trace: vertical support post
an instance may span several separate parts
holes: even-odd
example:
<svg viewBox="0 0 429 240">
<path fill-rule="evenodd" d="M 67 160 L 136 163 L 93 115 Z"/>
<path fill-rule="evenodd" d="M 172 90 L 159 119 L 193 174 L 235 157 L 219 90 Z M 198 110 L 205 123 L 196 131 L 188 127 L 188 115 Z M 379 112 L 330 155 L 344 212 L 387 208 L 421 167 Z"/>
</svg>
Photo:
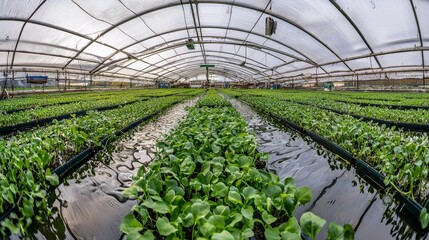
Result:
<svg viewBox="0 0 429 240">
<path fill-rule="evenodd" d="M 15 78 L 14 80 L 15 74 L 15 73 L 16 72 L 12 71 L 12 78 L 11 82 L 12 94 L 14 91 L 14 84 Z"/>
<path fill-rule="evenodd" d="M 318 83 L 318 68 L 320 67 L 317 67 L 316 70 L 316 86 L 317 88 L 319 84 Z"/>
<path fill-rule="evenodd" d="M 94 75 L 90 74 L 90 79 L 89 88 L 91 89 L 92 88 L 93 80 L 93 76 Z"/>
<path fill-rule="evenodd" d="M 84 90 L 86 91 L 87 90 L 86 81 L 86 76 L 87 75 L 83 74 L 84 80 Z"/>
<path fill-rule="evenodd" d="M 132 81 L 131 77 L 129 82 L 130 90 L 132 87 Z"/>
<path fill-rule="evenodd" d="M 356 74 L 356 87 L 359 91 L 359 74 L 360 73 Z"/>
<path fill-rule="evenodd" d="M 426 82 L 425 75 L 425 71 L 423 68 L 423 85 L 425 89 L 426 87 Z"/>
<path fill-rule="evenodd" d="M 56 74 L 56 81 L 58 89 L 60 92 L 59 78 L 59 72 L 57 69 Z"/>
<path fill-rule="evenodd" d="M 318 74 L 316 74 L 316 86 L 317 88 L 319 84 L 318 83 Z"/>
<path fill-rule="evenodd" d="M 64 92 L 68 91 L 67 90 L 67 72 L 64 73 L 64 80 L 65 78 L 64 82 L 65 80 L 64 85 Z"/>
<path fill-rule="evenodd" d="M 209 69 L 210 68 L 206 67 L 206 84 L 208 89 L 210 87 L 209 76 Z"/>
</svg>

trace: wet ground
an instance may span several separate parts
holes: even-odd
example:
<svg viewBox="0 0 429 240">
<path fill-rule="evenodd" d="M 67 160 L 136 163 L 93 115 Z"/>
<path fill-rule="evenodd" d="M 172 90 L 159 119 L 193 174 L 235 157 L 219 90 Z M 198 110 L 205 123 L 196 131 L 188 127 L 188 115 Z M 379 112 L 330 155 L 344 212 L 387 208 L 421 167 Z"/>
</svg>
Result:
<svg viewBox="0 0 429 240">
<path fill-rule="evenodd" d="M 136 201 L 122 197 L 121 192 L 132 183 L 132 175 L 144 164 L 153 160 L 155 156 L 155 142 L 176 127 L 187 114 L 186 107 L 195 105 L 197 99 L 177 105 L 157 119 L 141 127 L 118 142 L 115 150 L 111 153 L 99 155 L 97 161 L 91 161 L 87 164 L 74 175 L 73 180 L 69 180 L 67 185 L 63 184 L 58 187 L 51 203 L 53 215 L 46 224 L 35 226 L 33 238 L 38 239 L 93 239 L 102 240 L 117 239 L 121 238 L 120 223 L 123 217 L 130 212 Z"/>
<path fill-rule="evenodd" d="M 283 178 L 290 176 L 295 178 L 298 186 L 308 185 L 313 191 L 313 201 L 297 209 L 296 213 L 298 220 L 303 212 L 311 211 L 329 221 L 341 224 L 350 223 L 356 230 L 356 239 L 416 239 L 415 233 L 401 218 L 398 214 L 397 208 L 388 197 L 379 194 L 357 174 L 355 170 L 321 148 L 316 144 L 283 127 L 279 127 L 257 114 L 249 107 L 234 99 L 230 99 L 233 105 L 243 116 L 258 138 L 259 151 L 270 153 L 268 168 Z M 54 213 L 47 223 L 34 228 L 33 239 L 98 239 L 102 240 L 119 239 L 121 235 L 119 227 L 122 217 L 129 213 L 135 201 L 123 198 L 121 192 L 132 183 L 131 177 L 141 165 L 153 160 L 155 155 L 155 142 L 179 124 L 181 119 L 186 116 L 185 107 L 194 105 L 196 100 L 178 105 L 156 120 L 140 128 L 116 144 L 117 148 L 111 153 L 100 155 L 98 161 L 91 161 L 72 177 L 76 180 L 70 180 L 67 185 L 61 185 L 52 197 L 51 207 Z M 319 235 L 319 239 L 326 239 L 326 229 Z"/>
<path fill-rule="evenodd" d="M 398 208 L 389 197 L 380 195 L 364 180 L 358 175 L 353 167 L 348 166 L 334 155 L 327 152 L 310 140 L 305 140 L 300 136 L 284 127 L 277 126 L 254 112 L 251 108 L 235 99 L 229 99 L 235 108 L 242 114 L 249 126 L 256 134 L 260 152 L 269 152 L 268 170 L 275 171 L 281 178 L 294 177 L 298 186 L 308 186 L 312 189 L 313 197 L 311 202 L 297 209 L 296 214 L 298 220 L 305 211 L 311 211 L 329 222 L 335 222 L 339 224 L 350 224 L 354 227 L 356 234 L 356 239 L 417 239 L 416 233 L 397 215 Z M 325 239 L 327 230 L 325 229 L 319 234 L 318 239 Z"/>
</svg>

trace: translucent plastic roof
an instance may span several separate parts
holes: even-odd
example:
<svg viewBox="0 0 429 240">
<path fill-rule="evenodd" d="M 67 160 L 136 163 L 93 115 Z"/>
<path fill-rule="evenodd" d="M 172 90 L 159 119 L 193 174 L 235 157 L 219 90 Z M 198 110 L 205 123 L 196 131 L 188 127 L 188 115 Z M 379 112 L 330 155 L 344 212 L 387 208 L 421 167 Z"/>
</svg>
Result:
<svg viewBox="0 0 429 240">
<path fill-rule="evenodd" d="M 215 68 L 210 69 L 211 73 L 241 81 L 261 81 L 270 77 L 283 78 L 305 74 L 325 74 L 355 72 L 371 69 L 381 71 L 396 69 L 423 69 L 429 65 L 429 0 L 237 0 L 25 0 L 1 0 L 0 5 L 0 69 L 18 71 L 28 70 L 63 71 L 138 79 L 165 80 L 173 81 L 193 78 L 205 72 L 199 65 L 205 63 L 215 64 Z M 272 17 L 277 23 L 277 32 L 269 37 L 265 35 L 265 17 Z M 195 43 L 195 50 L 188 50 L 184 44 L 191 37 Z"/>
</svg>

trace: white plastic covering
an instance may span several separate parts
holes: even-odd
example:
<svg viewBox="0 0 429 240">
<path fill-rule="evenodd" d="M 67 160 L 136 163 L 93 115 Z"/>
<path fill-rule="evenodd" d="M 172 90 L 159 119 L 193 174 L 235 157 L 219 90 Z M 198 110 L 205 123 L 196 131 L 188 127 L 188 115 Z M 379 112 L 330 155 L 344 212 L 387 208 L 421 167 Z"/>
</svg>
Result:
<svg viewBox="0 0 429 240">
<path fill-rule="evenodd" d="M 34 0 L 1 0 L 0 5 L 0 70 L 6 73 L 33 70 L 51 72 L 64 71 L 80 74 L 90 74 L 103 76 L 172 81 L 195 79 L 205 74 L 205 69 L 199 66 L 204 63 L 215 64 L 215 68 L 210 69 L 211 73 L 218 75 L 223 80 L 259 82 L 274 78 L 278 80 L 319 74 L 323 76 L 364 72 L 370 70 L 377 72 L 407 70 L 419 71 L 428 70 L 429 60 L 429 0 L 228 0 Z M 271 16 L 277 23 L 277 33 L 271 36 L 265 36 L 265 20 Z M 195 43 L 195 50 L 188 50 L 184 44 L 190 37 Z"/>
</svg>

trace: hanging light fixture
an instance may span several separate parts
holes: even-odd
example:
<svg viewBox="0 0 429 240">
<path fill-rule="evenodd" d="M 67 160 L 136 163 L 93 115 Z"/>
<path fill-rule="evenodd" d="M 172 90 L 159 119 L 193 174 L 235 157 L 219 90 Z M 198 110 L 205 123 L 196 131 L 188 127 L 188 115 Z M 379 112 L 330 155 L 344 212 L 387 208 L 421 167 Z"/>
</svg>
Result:
<svg viewBox="0 0 429 240">
<path fill-rule="evenodd" d="M 195 46 L 194 42 L 192 38 L 189 38 L 186 43 L 186 48 L 187 46 L 188 50 L 195 50 Z"/>
<path fill-rule="evenodd" d="M 244 67 L 246 63 L 247 59 L 247 44 L 245 47 L 245 60 L 239 65 L 243 67 Z"/>
<path fill-rule="evenodd" d="M 266 23 L 265 26 L 265 35 L 270 36 L 276 33 L 277 24 L 277 20 L 276 22 L 273 18 L 269 17 L 267 17 L 265 23 Z"/>
</svg>

